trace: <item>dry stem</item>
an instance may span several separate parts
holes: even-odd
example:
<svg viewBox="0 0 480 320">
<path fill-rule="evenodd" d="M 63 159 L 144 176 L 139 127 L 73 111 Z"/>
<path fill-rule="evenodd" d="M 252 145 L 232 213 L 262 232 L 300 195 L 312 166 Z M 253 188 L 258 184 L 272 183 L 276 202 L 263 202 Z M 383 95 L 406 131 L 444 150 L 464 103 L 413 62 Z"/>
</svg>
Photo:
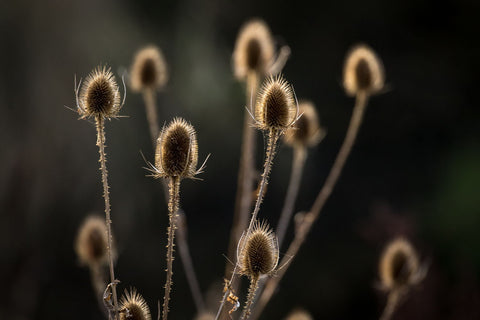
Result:
<svg viewBox="0 0 480 320">
<path fill-rule="evenodd" d="M 241 319 L 242 320 L 246 320 L 249 318 L 250 314 L 250 309 L 254 299 L 256 292 L 258 288 L 258 277 L 255 277 L 251 279 L 251 280 L 248 294 L 247 299 Z"/>
<path fill-rule="evenodd" d="M 150 133 L 153 143 L 154 150 L 155 150 L 156 140 L 159 133 L 159 129 L 157 112 L 155 100 L 156 95 L 154 89 L 147 88 L 143 90 L 143 96 L 146 108 L 146 112 L 147 120 L 149 124 Z"/>
<path fill-rule="evenodd" d="M 383 312 L 380 318 L 380 320 L 390 320 L 397 306 L 400 299 L 400 291 L 396 290 L 391 290 L 388 296 L 387 303 Z"/>
<path fill-rule="evenodd" d="M 106 221 L 108 242 L 107 243 L 107 249 L 108 253 L 109 263 L 110 280 L 112 284 L 112 288 L 114 305 L 116 312 L 116 318 L 119 319 L 118 308 L 118 304 L 114 271 L 112 248 L 112 238 L 110 208 L 109 190 L 108 181 L 108 172 L 106 166 L 105 140 L 104 119 L 101 115 L 97 115 L 96 118 L 97 139 L 97 145 L 99 148 L 99 153 L 100 157 L 99 161 L 101 165 L 100 169 L 102 174 L 103 194 L 105 202 L 105 207 Z"/>
<path fill-rule="evenodd" d="M 366 93 L 359 93 L 356 98 L 356 102 L 347 132 L 346 136 L 324 185 L 318 195 L 311 209 L 306 215 L 286 253 L 280 264 L 283 267 L 278 270 L 277 276 L 269 279 L 254 311 L 252 319 L 257 319 L 271 298 L 281 280 L 288 269 L 293 258 L 298 252 L 300 247 L 305 240 L 313 224 L 318 217 L 321 211 L 332 191 L 338 179 L 351 150 L 360 127 L 367 102 L 368 97 Z"/>
</svg>

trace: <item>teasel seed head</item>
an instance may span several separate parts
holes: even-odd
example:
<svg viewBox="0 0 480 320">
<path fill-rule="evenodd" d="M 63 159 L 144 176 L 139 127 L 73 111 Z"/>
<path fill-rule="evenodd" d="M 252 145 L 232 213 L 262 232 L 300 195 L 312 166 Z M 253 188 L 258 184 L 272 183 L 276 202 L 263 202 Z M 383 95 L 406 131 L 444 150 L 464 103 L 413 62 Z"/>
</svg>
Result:
<svg viewBox="0 0 480 320">
<path fill-rule="evenodd" d="M 361 92 L 363 92 L 369 95 L 377 93 L 384 88 L 384 74 L 383 65 L 380 59 L 372 49 L 365 45 L 357 45 L 350 50 L 346 58 L 344 68 L 344 86 L 347 94 L 353 96 Z"/>
<path fill-rule="evenodd" d="M 75 247 L 77 255 L 81 263 L 93 267 L 97 267 L 108 263 L 108 254 L 107 247 L 108 243 L 107 232 L 107 228 L 104 219 L 98 216 L 92 215 L 87 217 L 80 227 L 77 235 Z"/>
<path fill-rule="evenodd" d="M 160 49 L 154 46 L 148 46 L 136 52 L 131 69 L 131 76 L 130 81 L 132 90 L 138 92 L 147 89 L 160 89 L 165 86 L 168 79 L 168 75 L 167 66 L 163 55 Z"/>
<path fill-rule="evenodd" d="M 313 320 L 313 317 L 306 311 L 302 309 L 297 309 L 293 311 L 287 316 L 286 320 Z"/>
<path fill-rule="evenodd" d="M 195 320 L 215 320 L 215 314 L 209 312 L 203 311 L 195 317 Z"/>
<path fill-rule="evenodd" d="M 266 222 L 260 223 L 256 221 L 252 231 L 241 236 L 237 250 L 237 260 L 240 266 L 240 273 L 247 276 L 251 279 L 257 279 L 264 275 L 269 275 L 273 273 L 277 266 L 279 258 L 279 251 L 277 238 L 273 231 Z"/>
<path fill-rule="evenodd" d="M 265 22 L 259 19 L 253 19 L 244 24 L 241 29 L 237 38 L 233 55 L 234 73 L 236 78 L 240 80 L 245 79 L 250 72 L 254 72 L 260 75 L 267 75 L 269 67 L 273 60 L 275 50 L 274 45 L 270 31 Z"/>
<path fill-rule="evenodd" d="M 320 127 L 317 113 L 314 104 L 309 101 L 301 101 L 299 104 L 299 114 L 301 115 L 292 127 L 287 130 L 284 139 L 287 144 L 293 147 L 294 146 L 310 147 L 319 143 L 325 135 L 325 131 Z"/>
<path fill-rule="evenodd" d="M 262 130 L 269 130 L 273 129 L 278 130 L 284 130 L 290 128 L 295 121 L 298 111 L 294 96 L 293 90 L 290 84 L 281 76 L 277 76 L 275 77 L 269 77 L 264 83 L 259 93 L 255 110 L 255 115 L 257 126 Z"/>
<path fill-rule="evenodd" d="M 193 178 L 199 171 L 197 170 L 198 154 L 198 147 L 195 128 L 182 118 L 175 118 L 173 121 L 161 130 L 157 143 L 155 158 L 155 166 L 156 172 L 155 177 L 168 177 Z"/>
<path fill-rule="evenodd" d="M 126 289 L 120 301 L 120 320 L 151 320 L 151 314 L 148 306 L 146 302 L 142 296 L 137 292 L 135 288 L 133 288 L 128 291 Z"/>
<path fill-rule="evenodd" d="M 112 73 L 110 68 L 98 66 L 88 75 L 83 84 L 78 101 L 78 110 L 82 118 L 87 118 L 93 116 L 100 116 L 106 118 L 116 117 L 121 107 L 120 102 L 120 97 L 119 88 Z"/>
<path fill-rule="evenodd" d="M 379 267 L 380 275 L 380 279 L 383 287 L 388 290 L 403 288 L 416 283 L 419 279 L 420 269 L 418 256 L 411 244 L 405 238 L 397 238 L 387 245 L 381 257 Z"/>
</svg>

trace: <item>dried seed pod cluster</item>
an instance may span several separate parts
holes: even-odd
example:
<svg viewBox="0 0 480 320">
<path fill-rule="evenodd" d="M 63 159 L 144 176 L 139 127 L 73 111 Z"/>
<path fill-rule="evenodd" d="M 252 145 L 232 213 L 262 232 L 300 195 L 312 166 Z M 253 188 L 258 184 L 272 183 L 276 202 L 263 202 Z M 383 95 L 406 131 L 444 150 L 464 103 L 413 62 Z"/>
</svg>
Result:
<svg viewBox="0 0 480 320">
<path fill-rule="evenodd" d="M 175 118 L 168 126 L 163 128 L 157 141 L 157 145 L 155 157 L 156 177 L 170 177 L 193 178 L 197 172 L 198 152 L 198 147 L 195 129 L 188 122 L 181 118 Z"/>
<path fill-rule="evenodd" d="M 101 67 L 99 66 L 92 71 L 87 77 L 84 82 L 79 97 L 77 95 L 77 103 L 78 111 L 83 119 L 92 116 L 99 116 L 106 118 L 116 117 L 121 107 L 120 102 L 120 96 L 119 89 L 111 69 L 105 66 Z"/>
<path fill-rule="evenodd" d="M 301 115 L 295 123 L 295 125 L 287 130 L 284 139 L 287 144 L 291 146 L 297 146 L 308 147 L 313 146 L 321 141 L 325 134 L 323 129 L 320 127 L 317 113 L 315 107 L 313 103 L 309 101 L 301 101 L 299 104 L 299 114 Z"/>
<path fill-rule="evenodd" d="M 124 294 L 121 299 L 120 304 L 120 320 L 151 320 L 151 314 L 148 306 L 146 302 L 142 296 L 134 288 L 129 291 L 125 290 Z"/>
<path fill-rule="evenodd" d="M 79 229 L 78 235 L 77 235 L 75 247 L 77 255 L 81 263 L 92 267 L 96 267 L 108 263 L 108 254 L 107 249 L 108 245 L 107 230 L 104 219 L 98 216 L 91 215 L 87 217 Z"/>
<path fill-rule="evenodd" d="M 351 49 L 346 58 L 344 68 L 344 86 L 347 93 L 348 94 L 353 96 L 361 92 L 371 95 L 380 91 L 384 85 L 384 74 L 383 65 L 380 59 L 372 49 L 365 45 L 358 45 Z"/>
<path fill-rule="evenodd" d="M 266 75 L 269 67 L 273 60 L 275 50 L 271 34 L 269 28 L 262 20 L 255 19 L 246 23 L 241 29 L 237 38 L 233 55 L 234 72 L 237 79 L 244 79 L 251 71 L 262 75 Z"/>
<path fill-rule="evenodd" d="M 268 78 L 264 83 L 258 96 L 255 111 L 255 116 L 258 128 L 262 130 L 284 130 L 289 128 L 295 121 L 298 112 L 294 97 L 293 90 L 290 84 L 281 76 Z"/>
<path fill-rule="evenodd" d="M 149 46 L 138 51 L 134 58 L 134 60 L 131 69 L 131 86 L 133 91 L 141 91 L 147 89 L 160 89 L 165 85 L 168 79 L 168 72 L 164 57 L 160 49 L 154 46 Z"/>
</svg>

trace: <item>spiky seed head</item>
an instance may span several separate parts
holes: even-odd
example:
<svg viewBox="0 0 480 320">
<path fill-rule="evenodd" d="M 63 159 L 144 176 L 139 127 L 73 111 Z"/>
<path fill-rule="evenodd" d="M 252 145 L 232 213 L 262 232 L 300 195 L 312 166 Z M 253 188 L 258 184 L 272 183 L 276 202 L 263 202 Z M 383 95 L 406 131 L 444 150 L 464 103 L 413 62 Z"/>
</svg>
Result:
<svg viewBox="0 0 480 320">
<path fill-rule="evenodd" d="M 380 59 L 372 49 L 365 45 L 357 45 L 351 49 L 347 55 L 344 66 L 344 77 L 343 81 L 346 92 L 350 95 L 353 96 L 361 92 L 363 92 L 370 95 L 378 92 L 384 87 L 384 72 L 383 65 Z"/>
<path fill-rule="evenodd" d="M 275 77 L 269 77 L 264 83 L 259 93 L 255 110 L 255 116 L 258 128 L 262 130 L 272 130 L 270 129 L 284 130 L 290 127 L 294 122 L 297 114 L 297 110 L 292 87 L 282 76 L 277 76 Z"/>
<path fill-rule="evenodd" d="M 196 170 L 198 159 L 198 147 L 195 128 L 182 118 L 175 118 L 173 121 L 161 130 L 157 143 L 155 158 L 155 164 L 158 171 L 157 177 L 170 177 L 191 178 L 196 174 Z"/>
<path fill-rule="evenodd" d="M 253 19 L 243 25 L 239 33 L 237 38 L 233 55 L 234 73 L 236 78 L 240 80 L 245 79 L 249 72 L 255 72 L 261 75 L 266 75 L 269 66 L 273 60 L 274 56 L 274 45 L 270 31 L 265 22 L 259 19 Z"/>
<path fill-rule="evenodd" d="M 313 320 L 313 317 L 306 311 L 302 309 L 297 309 L 293 311 L 287 316 L 286 320 Z"/>
<path fill-rule="evenodd" d="M 269 275 L 274 271 L 278 264 L 279 256 L 278 241 L 273 231 L 266 222 L 260 223 L 256 221 L 252 231 L 243 235 L 239 242 L 237 251 L 237 259 L 240 265 L 240 272 L 251 279 L 258 278 L 263 275 Z"/>
<path fill-rule="evenodd" d="M 383 287 L 389 290 L 396 289 L 410 285 L 416 281 L 417 275 L 419 272 L 419 262 L 417 254 L 411 244 L 405 238 L 397 238 L 388 244 L 384 250 L 380 260 L 379 270 L 380 272 L 380 277 Z"/>
<path fill-rule="evenodd" d="M 133 288 L 129 291 L 125 290 L 123 295 L 120 301 L 120 320 L 151 320 L 151 314 L 148 306 L 146 302 L 142 296 L 137 292 L 135 288 Z"/>
<path fill-rule="evenodd" d="M 98 216 L 92 215 L 87 217 L 80 227 L 76 238 L 75 249 L 78 257 L 81 263 L 93 267 L 99 266 L 108 263 L 108 250 L 107 252 L 108 243 L 107 228 L 104 219 Z"/>
<path fill-rule="evenodd" d="M 295 125 L 287 130 L 284 138 L 286 143 L 291 146 L 304 146 L 302 147 L 313 146 L 321 141 L 324 135 L 324 130 L 320 127 L 317 113 L 315 107 L 313 103 L 309 101 L 301 101 L 299 104 L 299 114 L 301 115 L 295 123 Z"/>
<path fill-rule="evenodd" d="M 168 75 L 167 66 L 163 55 L 160 49 L 155 46 L 148 46 L 136 52 L 131 69 L 131 86 L 133 91 L 141 91 L 145 89 L 160 89 L 165 85 L 168 79 Z"/>
<path fill-rule="evenodd" d="M 100 116 L 108 118 L 115 117 L 117 116 L 120 109 L 120 98 L 119 89 L 112 72 L 110 68 L 98 66 L 87 77 L 84 82 L 80 93 L 78 110 L 82 117 L 83 118 L 94 116 Z"/>
</svg>

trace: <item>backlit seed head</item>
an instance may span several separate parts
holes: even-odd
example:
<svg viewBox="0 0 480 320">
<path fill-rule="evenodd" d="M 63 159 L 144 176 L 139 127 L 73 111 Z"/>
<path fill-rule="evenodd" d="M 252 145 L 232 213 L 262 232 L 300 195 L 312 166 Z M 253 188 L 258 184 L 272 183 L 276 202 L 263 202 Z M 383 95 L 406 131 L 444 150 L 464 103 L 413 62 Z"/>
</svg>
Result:
<svg viewBox="0 0 480 320">
<path fill-rule="evenodd" d="M 240 80 L 245 79 L 249 72 L 255 72 L 261 75 L 267 75 L 268 69 L 274 58 L 274 45 L 269 28 L 264 21 L 257 19 L 253 19 L 245 24 L 241 29 L 237 38 L 233 55 L 234 73 L 236 78 Z"/>
<path fill-rule="evenodd" d="M 277 238 L 266 222 L 260 223 L 257 220 L 250 234 L 246 233 L 240 239 L 237 250 L 237 260 L 240 266 L 240 272 L 252 279 L 254 278 L 258 278 L 263 275 L 268 275 L 274 272 L 279 260 L 279 251 Z"/>
<path fill-rule="evenodd" d="M 292 87 L 282 76 L 268 78 L 264 83 L 259 93 L 255 110 L 255 115 L 257 126 L 262 130 L 272 130 L 270 129 L 284 130 L 290 127 L 295 122 L 295 118 L 297 115 L 297 110 Z"/>
<path fill-rule="evenodd" d="M 287 316 L 286 320 L 313 320 L 313 318 L 307 311 L 300 309 L 298 309 L 293 311 Z"/>
<path fill-rule="evenodd" d="M 318 116 L 313 103 L 309 101 L 301 101 L 299 104 L 299 114 L 301 115 L 297 121 L 296 121 L 294 126 L 289 128 L 286 132 L 284 139 L 287 144 L 291 146 L 303 146 L 301 147 L 313 146 L 320 142 L 325 134 L 324 130 L 320 127 L 319 122 Z"/>
<path fill-rule="evenodd" d="M 136 53 L 131 69 L 131 84 L 132 90 L 137 91 L 137 92 L 146 89 L 160 89 L 165 85 L 168 79 L 168 72 L 164 57 L 160 49 L 154 46 L 149 46 L 142 49 Z"/>
<path fill-rule="evenodd" d="M 108 241 L 107 230 L 104 219 L 98 216 L 91 215 L 87 217 L 79 229 L 76 241 L 75 247 L 77 255 L 81 263 L 94 267 L 106 264 L 108 263 L 108 254 L 107 249 Z"/>
<path fill-rule="evenodd" d="M 343 81 L 346 93 L 353 96 L 361 92 L 366 93 L 370 95 L 378 92 L 384 87 L 384 74 L 383 65 L 380 59 L 372 49 L 365 45 L 357 45 L 350 50 L 346 58 L 344 68 L 344 77 Z"/>
<path fill-rule="evenodd" d="M 197 172 L 198 152 L 198 147 L 195 129 L 194 130 L 193 126 L 181 118 L 175 118 L 170 124 L 161 130 L 157 143 L 155 158 L 155 164 L 157 172 L 156 177 L 171 177 L 190 178 L 194 177 Z"/>
<path fill-rule="evenodd" d="M 380 272 L 380 277 L 383 287 L 389 290 L 401 288 L 413 284 L 417 281 L 419 272 L 420 271 L 418 257 L 414 249 L 406 239 L 398 238 L 388 244 L 383 253 L 380 260 L 379 270 Z"/>
<path fill-rule="evenodd" d="M 124 294 L 120 301 L 120 320 L 151 320 L 151 316 L 149 308 L 146 302 L 142 296 L 134 288 L 129 291 L 125 290 Z"/>
<path fill-rule="evenodd" d="M 78 102 L 78 110 L 82 117 L 85 118 L 92 116 L 100 116 L 108 118 L 115 117 L 117 116 L 120 109 L 120 96 L 119 89 L 111 69 L 105 66 L 101 67 L 100 66 L 96 68 L 88 75 L 83 84 Z"/>
<path fill-rule="evenodd" d="M 215 314 L 208 312 L 203 312 L 199 314 L 195 317 L 195 320 L 215 320 Z"/>
</svg>

